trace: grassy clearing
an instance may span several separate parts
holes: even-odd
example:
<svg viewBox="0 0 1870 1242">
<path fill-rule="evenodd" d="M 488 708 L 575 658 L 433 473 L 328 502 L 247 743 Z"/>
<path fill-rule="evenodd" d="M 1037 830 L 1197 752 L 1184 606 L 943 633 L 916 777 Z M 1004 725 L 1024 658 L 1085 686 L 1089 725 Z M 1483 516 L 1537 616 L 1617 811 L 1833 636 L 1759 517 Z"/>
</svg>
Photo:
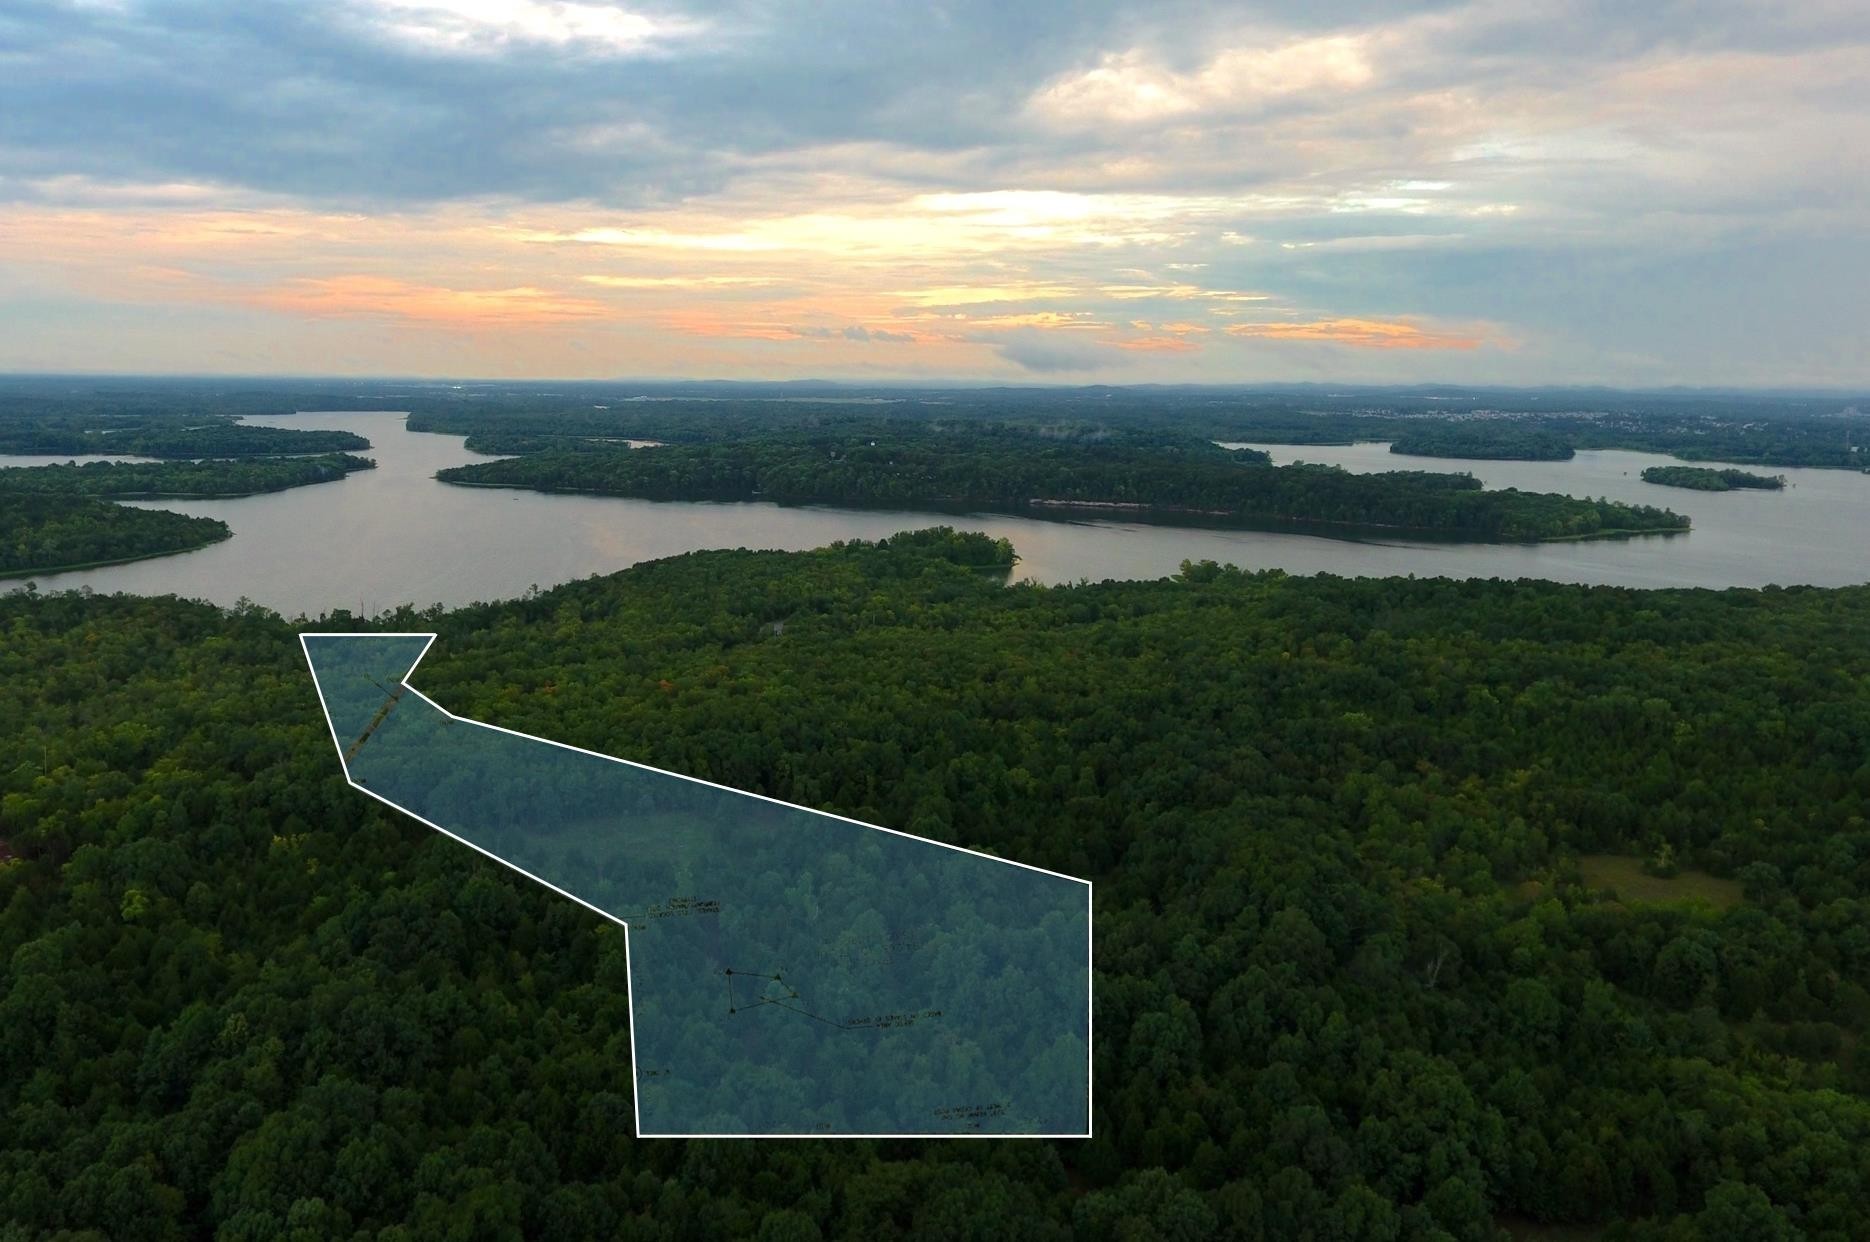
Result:
<svg viewBox="0 0 1870 1242">
<path fill-rule="evenodd" d="M 1578 869 L 1583 879 L 1592 888 L 1613 890 L 1622 901 L 1651 904 L 1700 903 L 1724 910 L 1738 906 L 1744 898 L 1740 882 L 1689 869 L 1680 870 L 1674 877 L 1658 877 L 1645 872 L 1642 859 L 1620 855 L 1596 854 L 1579 856 Z"/>
</svg>

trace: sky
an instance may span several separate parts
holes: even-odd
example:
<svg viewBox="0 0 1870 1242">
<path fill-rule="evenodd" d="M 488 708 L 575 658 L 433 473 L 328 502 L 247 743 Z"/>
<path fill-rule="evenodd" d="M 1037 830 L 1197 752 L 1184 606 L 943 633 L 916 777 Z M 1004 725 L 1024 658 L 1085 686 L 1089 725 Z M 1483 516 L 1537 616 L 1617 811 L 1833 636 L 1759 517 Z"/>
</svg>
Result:
<svg viewBox="0 0 1870 1242">
<path fill-rule="evenodd" d="M 1303 381 L 1846 387 L 1870 384 L 1870 5 L 1861 0 L 1433 3 L 978 0 L 724 0 L 703 4 L 527 0 L 8 0 L 0 4 L 0 370 L 520 378 L 695 378 L 1078 383 Z"/>
</svg>

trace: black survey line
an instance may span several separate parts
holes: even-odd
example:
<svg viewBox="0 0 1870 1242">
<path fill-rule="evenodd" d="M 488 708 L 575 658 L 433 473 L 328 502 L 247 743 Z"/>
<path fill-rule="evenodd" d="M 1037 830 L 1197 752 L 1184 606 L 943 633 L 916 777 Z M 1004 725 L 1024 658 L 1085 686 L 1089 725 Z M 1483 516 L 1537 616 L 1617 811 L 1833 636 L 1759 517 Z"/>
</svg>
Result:
<svg viewBox="0 0 1870 1242">
<path fill-rule="evenodd" d="M 768 1002 L 841 1030 L 853 1029 L 850 1025 L 836 1022 L 798 1007 L 786 1004 L 780 1000 L 775 999 Z"/>
<path fill-rule="evenodd" d="M 395 692 L 386 691 L 389 695 L 388 699 L 380 708 L 361 735 L 355 740 L 342 757 L 347 763 L 369 739 L 399 702 L 405 687 L 400 684 Z"/>
<path fill-rule="evenodd" d="M 800 998 L 797 990 L 789 987 L 789 997 L 763 997 L 745 1005 L 739 1005 L 732 980 L 736 975 L 784 983 L 783 977 L 779 974 L 766 975 L 755 972 L 739 971 L 730 968 L 723 971 L 729 992 L 730 1005 L 729 1013 L 734 1014 L 766 1005 L 774 1005 L 802 1015 L 840 1030 L 854 1029 L 850 1024 L 840 1023 L 786 1002 Z"/>
</svg>

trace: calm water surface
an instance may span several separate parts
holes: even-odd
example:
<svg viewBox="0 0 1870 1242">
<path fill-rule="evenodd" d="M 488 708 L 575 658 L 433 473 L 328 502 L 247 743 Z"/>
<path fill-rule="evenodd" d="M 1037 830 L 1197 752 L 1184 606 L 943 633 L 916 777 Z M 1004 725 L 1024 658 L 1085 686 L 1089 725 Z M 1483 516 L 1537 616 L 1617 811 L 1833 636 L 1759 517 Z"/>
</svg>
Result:
<svg viewBox="0 0 1870 1242">
<path fill-rule="evenodd" d="M 1489 485 L 1642 501 L 1690 514 L 1696 528 L 1686 536 L 1546 545 L 1462 545 L 1404 540 L 1356 541 L 1282 532 L 1198 530 L 1119 522 L 1056 522 L 1007 517 L 721 503 L 674 503 L 448 486 L 432 480 L 437 468 L 485 459 L 464 450 L 461 437 L 406 432 L 400 413 L 343 413 L 247 420 L 260 425 L 353 430 L 371 440 L 378 468 L 331 483 L 240 499 L 136 502 L 221 519 L 235 531 L 233 539 L 189 554 L 35 579 L 40 588 L 182 594 L 229 605 L 243 596 L 288 615 L 315 616 L 339 607 L 371 613 L 403 603 L 451 605 L 503 597 L 702 548 L 804 549 L 942 523 L 1010 538 L 1022 558 L 1016 575 L 1047 583 L 1169 575 L 1187 558 L 1303 573 L 1533 578 L 1636 586 L 1841 585 L 1870 580 L 1870 476 L 1837 471 L 1785 470 L 1792 487 L 1781 493 L 1701 493 L 1643 484 L 1640 469 L 1670 460 L 1641 453 L 1589 452 L 1563 463 L 1455 463 L 1390 455 L 1384 446 L 1266 446 L 1279 464 L 1298 459 L 1338 464 L 1353 470 L 1469 468 Z M 0 464 L 47 464 L 42 458 L 0 459 Z"/>
</svg>

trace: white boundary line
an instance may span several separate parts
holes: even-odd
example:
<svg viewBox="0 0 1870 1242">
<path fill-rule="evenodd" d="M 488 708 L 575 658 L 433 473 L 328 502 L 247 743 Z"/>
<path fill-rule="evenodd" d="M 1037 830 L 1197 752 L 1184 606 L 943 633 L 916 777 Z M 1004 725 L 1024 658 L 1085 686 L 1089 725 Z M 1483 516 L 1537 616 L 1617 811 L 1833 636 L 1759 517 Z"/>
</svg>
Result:
<svg viewBox="0 0 1870 1242">
<path fill-rule="evenodd" d="M 297 635 L 347 783 L 368 796 L 624 928 L 626 971 L 626 1009 L 628 1014 L 634 1115 L 638 1139 L 742 1138 L 747 1139 L 1087 1139 L 1094 1136 L 1094 1042 L 1093 885 L 1091 881 L 774 798 L 456 715 L 407 683 L 436 641 L 436 632 L 301 632 Z M 426 638 L 422 649 L 399 683 L 451 720 L 770 803 L 1078 883 L 1086 886 L 1087 954 L 1087 1131 L 1080 1133 L 1018 1134 L 809 1132 L 797 1134 L 763 1133 L 644 1133 L 641 1127 L 634 1020 L 633 973 L 630 960 L 629 923 L 367 788 L 352 778 L 305 640 L 312 638 Z"/>
</svg>

